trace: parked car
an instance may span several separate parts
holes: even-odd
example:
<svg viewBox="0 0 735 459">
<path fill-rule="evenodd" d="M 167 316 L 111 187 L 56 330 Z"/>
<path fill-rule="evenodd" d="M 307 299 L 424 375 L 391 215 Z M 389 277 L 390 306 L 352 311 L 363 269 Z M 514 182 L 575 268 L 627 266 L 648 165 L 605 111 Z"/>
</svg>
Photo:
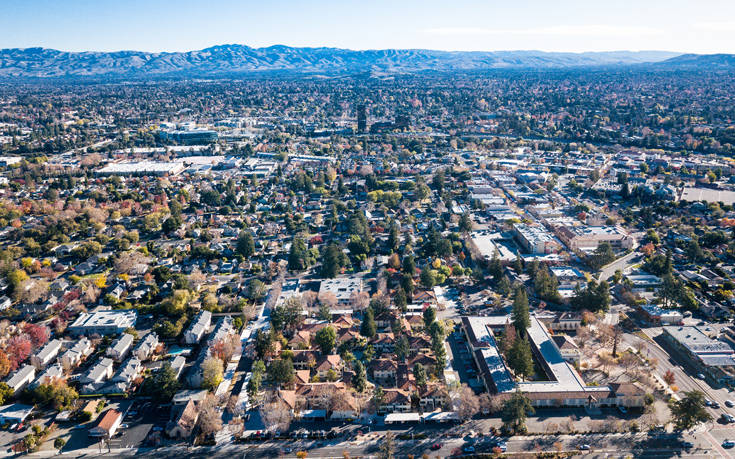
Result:
<svg viewBox="0 0 735 459">
<path fill-rule="evenodd" d="M 720 409 L 721 406 L 720 406 L 718 402 L 714 401 L 711 403 L 711 407 L 714 409 Z"/>
<path fill-rule="evenodd" d="M 726 406 L 731 408 L 734 407 L 735 407 L 735 403 L 734 402 L 730 400 L 726 400 L 725 403 Z"/>
<path fill-rule="evenodd" d="M 431 450 L 437 450 L 441 449 L 442 445 L 441 443 L 435 443 L 431 446 Z"/>
<path fill-rule="evenodd" d="M 475 450 L 474 446 L 470 445 L 468 445 L 463 448 L 463 452 L 468 453 L 474 453 L 475 451 Z"/>
<path fill-rule="evenodd" d="M 731 448 L 735 447 L 735 441 L 729 440 L 725 440 L 724 442 L 723 440 L 722 447 L 725 448 Z"/>
<path fill-rule="evenodd" d="M 619 410 L 621 414 L 627 414 L 628 411 L 627 410 L 624 406 L 618 406 L 618 410 Z"/>
<path fill-rule="evenodd" d="M 587 444 L 583 444 L 579 446 L 579 450 L 586 451 L 587 451 L 591 450 L 591 446 Z"/>
</svg>

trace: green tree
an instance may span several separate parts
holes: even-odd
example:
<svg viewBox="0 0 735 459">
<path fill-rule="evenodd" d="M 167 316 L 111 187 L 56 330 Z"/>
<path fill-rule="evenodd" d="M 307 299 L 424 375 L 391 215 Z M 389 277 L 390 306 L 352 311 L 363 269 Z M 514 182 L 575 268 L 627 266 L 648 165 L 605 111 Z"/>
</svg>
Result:
<svg viewBox="0 0 735 459">
<path fill-rule="evenodd" d="M 516 288 L 512 310 L 512 320 L 514 325 L 520 336 L 526 336 L 527 329 L 530 327 L 530 315 L 528 298 L 524 286 L 520 286 Z"/>
<path fill-rule="evenodd" d="M 2 405 L 13 396 L 14 392 L 15 391 L 4 382 L 0 382 L 0 405 Z"/>
<path fill-rule="evenodd" d="M 420 388 L 425 389 L 427 382 L 427 375 L 426 371 L 424 367 L 421 363 L 415 363 L 413 368 L 413 372 L 416 383 Z"/>
<path fill-rule="evenodd" d="M 310 258 L 305 241 L 301 238 L 295 237 L 292 242 L 288 259 L 288 269 L 292 271 L 303 271 L 310 266 Z"/>
<path fill-rule="evenodd" d="M 471 232 L 472 230 L 472 221 L 468 212 L 464 212 L 460 218 L 459 224 L 459 228 L 461 232 Z"/>
<path fill-rule="evenodd" d="M 423 320 L 425 329 L 428 331 L 432 324 L 435 322 L 436 318 L 436 312 L 434 308 L 430 306 L 428 306 L 423 312 Z"/>
<path fill-rule="evenodd" d="M 395 353 L 399 361 L 403 361 L 409 356 L 410 352 L 410 345 L 408 340 L 405 335 L 401 335 L 396 342 L 395 349 Z"/>
<path fill-rule="evenodd" d="M 514 372 L 517 375 L 525 379 L 533 374 L 534 370 L 533 359 L 529 342 L 525 338 L 521 338 L 514 341 L 507 355 L 508 364 Z"/>
<path fill-rule="evenodd" d="M 698 424 L 710 421 L 712 417 L 707 411 L 705 405 L 704 394 L 699 391 L 695 390 L 684 393 L 684 397 L 679 400 L 672 399 L 669 404 L 670 409 L 673 421 L 677 429 L 682 430 L 690 429 Z"/>
<path fill-rule="evenodd" d="M 327 326 L 319 330 L 315 335 L 315 342 L 321 350 L 322 354 L 326 355 L 330 355 L 335 346 L 336 338 L 336 332 L 333 327 Z"/>
<path fill-rule="evenodd" d="M 365 368 L 361 361 L 356 360 L 354 366 L 354 374 L 352 378 L 352 384 L 355 389 L 358 393 L 364 392 L 367 387 L 367 383 L 366 372 Z"/>
<path fill-rule="evenodd" d="M 144 392 L 152 395 L 155 400 L 160 403 L 168 403 L 179 389 L 180 385 L 175 371 L 172 367 L 170 362 L 166 362 L 163 366 L 144 382 Z"/>
<path fill-rule="evenodd" d="M 360 333 L 367 338 L 371 338 L 375 336 L 376 332 L 376 326 L 374 318 L 374 314 L 372 308 L 369 306 L 366 310 L 362 320 L 361 326 Z"/>
<path fill-rule="evenodd" d="M 424 287 L 428 289 L 433 287 L 436 283 L 436 279 L 435 272 L 430 265 L 426 265 L 421 272 L 420 277 L 421 282 Z"/>
<path fill-rule="evenodd" d="M 255 252 L 255 247 L 254 240 L 252 234 L 248 231 L 241 231 L 238 237 L 236 247 L 236 252 L 241 255 L 246 259 L 251 257 Z"/>
<path fill-rule="evenodd" d="M 66 445 L 66 441 L 62 438 L 61 437 L 57 437 L 54 441 L 54 448 L 60 452 L 64 447 Z"/>
<path fill-rule="evenodd" d="M 276 384 L 281 385 L 290 383 L 293 379 L 295 374 L 294 371 L 293 362 L 289 359 L 276 359 L 271 362 L 268 368 L 268 376 L 271 381 Z"/>
<path fill-rule="evenodd" d="M 517 391 L 504 403 L 501 416 L 503 423 L 503 429 L 507 432 L 513 434 L 522 434 L 526 432 L 526 428 L 525 424 L 528 414 L 533 414 L 534 412 L 530 399 L 521 392 Z"/>
<path fill-rule="evenodd" d="M 347 257 L 338 245 L 331 242 L 324 250 L 322 258 L 321 275 L 324 278 L 333 278 L 337 276 L 343 267 L 347 265 L 348 261 Z"/>
</svg>

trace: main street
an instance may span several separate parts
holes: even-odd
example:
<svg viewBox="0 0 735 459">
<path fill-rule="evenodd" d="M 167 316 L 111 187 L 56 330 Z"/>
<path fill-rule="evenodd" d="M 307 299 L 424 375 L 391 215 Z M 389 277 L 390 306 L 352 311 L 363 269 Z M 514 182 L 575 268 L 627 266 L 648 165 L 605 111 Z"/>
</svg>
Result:
<svg viewBox="0 0 735 459">
<path fill-rule="evenodd" d="M 695 458 L 723 457 L 729 454 L 718 445 L 714 447 L 699 434 L 678 437 L 672 434 L 625 433 L 621 434 L 556 435 L 513 437 L 507 441 L 507 453 L 538 452 L 556 453 L 563 451 L 576 451 L 583 457 L 593 458 L 610 457 L 670 457 L 675 456 Z M 260 443 L 219 445 L 215 447 L 176 447 L 160 448 L 154 451 L 147 449 L 116 449 L 102 454 L 95 448 L 74 451 L 66 457 L 143 457 L 172 458 L 184 455 L 188 457 L 237 457 L 246 458 L 281 457 L 294 458 L 299 451 L 306 451 L 309 457 L 334 458 L 353 457 L 377 457 L 384 440 L 382 435 L 374 434 L 368 438 L 352 441 L 341 441 L 335 440 L 322 443 L 313 441 L 273 441 Z M 453 438 L 449 439 L 394 440 L 395 457 L 419 456 L 426 454 L 431 457 L 446 457 L 462 453 L 462 449 L 469 444 L 465 439 Z M 479 439 L 471 445 L 477 453 L 492 453 L 493 441 Z M 30 454 L 31 457 L 51 457 L 53 450 Z M 685 441 L 691 442 L 692 446 L 686 448 Z M 439 442 L 440 449 L 431 448 Z M 591 449 L 583 450 L 587 445 Z"/>
</svg>

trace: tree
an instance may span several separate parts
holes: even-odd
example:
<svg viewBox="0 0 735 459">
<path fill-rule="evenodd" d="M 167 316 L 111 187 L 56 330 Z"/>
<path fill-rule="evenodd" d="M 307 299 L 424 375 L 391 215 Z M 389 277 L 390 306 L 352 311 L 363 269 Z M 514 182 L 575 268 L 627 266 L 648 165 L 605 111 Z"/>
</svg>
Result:
<svg viewBox="0 0 735 459">
<path fill-rule="evenodd" d="M 22 330 L 30 337 L 33 348 L 38 348 L 42 346 L 48 342 L 50 335 L 50 330 L 47 326 L 30 323 L 26 323 Z"/>
<path fill-rule="evenodd" d="M 371 307 L 368 307 L 366 310 L 362 320 L 361 326 L 360 333 L 367 338 L 371 338 L 375 336 L 376 332 L 376 324 L 375 324 L 373 311 Z"/>
<path fill-rule="evenodd" d="M 223 362 L 217 357 L 209 356 L 202 363 L 202 388 L 215 390 L 223 380 L 223 375 L 224 371 Z"/>
<path fill-rule="evenodd" d="M 270 380 L 277 385 L 289 384 L 293 379 L 295 374 L 292 360 L 288 358 L 272 360 L 268 368 L 268 375 Z"/>
<path fill-rule="evenodd" d="M 530 326 L 530 318 L 528 298 L 524 287 L 520 286 L 516 290 L 512 310 L 512 317 L 513 323 L 520 336 L 525 336 L 527 330 Z"/>
<path fill-rule="evenodd" d="M 346 255 L 338 245 L 334 243 L 331 243 L 324 249 L 322 257 L 321 276 L 324 278 L 333 278 L 337 276 L 343 267 L 347 265 L 349 261 Z"/>
<path fill-rule="evenodd" d="M 353 386 L 358 393 L 363 393 L 367 387 L 367 383 L 366 372 L 365 368 L 361 361 L 356 360 L 354 366 L 354 374 L 351 381 Z"/>
<path fill-rule="evenodd" d="M 336 332 L 332 326 L 326 326 L 318 331 L 315 335 L 315 342 L 320 348 L 323 355 L 330 355 L 335 346 L 336 336 Z"/>
<path fill-rule="evenodd" d="M 163 366 L 144 382 L 144 392 L 152 395 L 155 400 L 160 403 L 166 403 L 171 400 L 180 387 L 180 385 L 175 371 L 172 367 L 170 362 L 166 362 Z"/>
<path fill-rule="evenodd" d="M 201 403 L 197 423 L 203 435 L 207 436 L 212 435 L 221 430 L 223 426 L 221 413 L 217 406 L 216 398 L 212 394 L 208 394 L 205 399 Z"/>
<path fill-rule="evenodd" d="M 663 377 L 663 380 L 669 385 L 673 385 L 675 382 L 675 375 L 672 370 L 668 369 L 665 373 Z"/>
<path fill-rule="evenodd" d="M 275 431 L 277 430 L 284 431 L 288 430 L 293 419 L 292 413 L 288 406 L 279 398 L 274 395 L 270 397 L 270 401 L 264 404 L 263 405 L 260 410 L 261 417 L 268 431 Z"/>
<path fill-rule="evenodd" d="M 66 444 L 66 442 L 63 438 L 59 437 L 57 437 L 54 441 L 54 448 L 59 451 L 59 454 Z"/>
<path fill-rule="evenodd" d="M 3 405 L 9 398 L 13 396 L 14 392 L 15 391 L 4 382 L 0 382 L 0 405 Z"/>
<path fill-rule="evenodd" d="M 432 324 L 435 322 L 436 318 L 436 313 L 434 308 L 430 306 L 428 306 L 423 312 L 423 320 L 425 329 L 428 331 Z"/>
<path fill-rule="evenodd" d="M 476 415 L 480 410 L 480 399 L 469 386 L 463 383 L 459 390 L 456 394 L 453 401 L 453 408 L 460 419 L 464 421 L 469 419 Z"/>
<path fill-rule="evenodd" d="M 299 237 L 295 237 L 292 242 L 288 259 L 288 269 L 292 271 L 302 271 L 309 267 L 313 262 L 306 245 L 305 241 Z"/>
<path fill-rule="evenodd" d="M 381 459 L 394 459 L 395 449 L 394 439 L 394 435 L 391 431 L 387 431 L 379 448 L 380 452 L 381 453 L 377 456 Z"/>
<path fill-rule="evenodd" d="M 519 339 L 516 339 L 507 356 L 508 364 L 514 372 L 515 374 L 524 378 L 532 375 L 534 371 L 533 359 L 529 342 L 524 337 Z"/>
<path fill-rule="evenodd" d="M 588 258 L 588 263 L 592 269 L 597 270 L 615 260 L 615 254 L 613 250 L 611 245 L 607 242 L 601 242 L 592 254 Z"/>
<path fill-rule="evenodd" d="M 399 361 L 403 361 L 409 356 L 410 352 L 410 345 L 408 340 L 406 336 L 402 334 L 396 341 L 395 348 L 395 353 Z"/>
<path fill-rule="evenodd" d="M 526 430 L 525 422 L 528 414 L 533 414 L 534 412 L 530 399 L 521 392 L 517 391 L 504 403 L 501 417 L 503 424 L 503 429 L 507 432 L 513 434 L 523 434 Z"/>
<path fill-rule="evenodd" d="M 679 400 L 672 399 L 669 404 L 673 421 L 677 429 L 682 430 L 690 429 L 700 423 L 708 422 L 713 418 L 707 411 L 705 406 L 704 395 L 702 392 L 696 390 L 683 393 L 684 397 Z"/>
<path fill-rule="evenodd" d="M 236 247 L 236 252 L 242 256 L 247 259 L 251 257 L 255 252 L 255 247 L 254 240 L 251 233 L 248 231 L 241 231 L 238 237 Z"/>
<path fill-rule="evenodd" d="M 416 383 L 416 385 L 425 390 L 427 383 L 427 376 L 425 368 L 422 364 L 417 362 L 413 368 L 413 372 Z"/>
<path fill-rule="evenodd" d="M 436 283 L 436 277 L 435 272 L 429 264 L 422 269 L 420 276 L 420 280 L 423 286 L 428 289 L 432 288 Z"/>
<path fill-rule="evenodd" d="M 459 224 L 459 228 L 461 232 L 468 232 L 472 231 L 472 221 L 468 212 L 464 212 L 460 218 Z"/>
</svg>

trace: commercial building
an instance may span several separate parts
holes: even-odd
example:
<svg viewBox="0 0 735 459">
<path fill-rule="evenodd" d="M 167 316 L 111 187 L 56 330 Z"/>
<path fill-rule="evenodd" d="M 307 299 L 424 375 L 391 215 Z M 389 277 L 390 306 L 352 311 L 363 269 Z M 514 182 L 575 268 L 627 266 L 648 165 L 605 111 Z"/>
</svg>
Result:
<svg viewBox="0 0 735 459">
<path fill-rule="evenodd" d="M 126 162 L 109 164 L 94 172 L 98 176 L 110 176 L 114 175 L 121 176 L 158 176 L 177 175 L 186 169 L 184 163 L 178 162 L 138 161 L 140 162 Z"/>
<path fill-rule="evenodd" d="M 614 226 L 558 226 L 557 233 L 560 239 L 570 248 L 574 250 L 590 251 L 596 249 L 600 243 L 607 242 L 615 249 L 619 250 L 632 248 L 635 244 L 635 239 L 620 227 Z"/>
<path fill-rule="evenodd" d="M 357 108 L 357 131 L 359 134 L 363 134 L 367 132 L 367 109 L 365 104 L 359 104 Z"/>
<path fill-rule="evenodd" d="M 700 369 L 702 373 L 721 384 L 735 383 L 735 350 L 726 343 L 709 337 L 706 331 L 694 326 L 665 326 L 663 330 L 663 336 L 669 344 L 692 361 Z"/>
<path fill-rule="evenodd" d="M 532 226 L 520 223 L 514 225 L 513 231 L 519 242 L 526 252 L 534 254 L 545 254 L 554 253 L 560 251 L 562 246 L 558 239 L 544 228 L 539 226 Z"/>
<path fill-rule="evenodd" d="M 664 309 L 654 304 L 643 304 L 638 307 L 643 316 L 651 323 L 657 325 L 680 325 L 683 321 L 683 314 L 676 310 L 668 309 Z"/>
<path fill-rule="evenodd" d="M 0 423 L 4 424 L 7 423 L 22 423 L 29 417 L 33 410 L 33 406 L 17 404 L 0 406 Z"/>
<path fill-rule="evenodd" d="M 513 379 L 505 364 L 497 346 L 494 335 L 501 332 L 510 320 L 509 315 L 484 317 L 462 317 L 463 328 L 471 351 L 479 370 L 479 376 L 490 393 L 508 396 L 517 390 L 522 391 L 531 401 L 534 406 L 642 406 L 644 391 L 636 386 L 627 385 L 605 386 L 588 386 L 576 370 L 568 360 L 574 360 L 576 356 L 572 349 L 566 345 L 566 340 L 560 340 L 563 351 L 544 325 L 537 317 L 531 315 L 531 324 L 527 331 L 534 358 L 545 374 L 545 380 L 520 382 Z"/>
<path fill-rule="evenodd" d="M 345 277 L 343 278 L 325 279 L 320 282 L 319 298 L 328 293 L 334 294 L 339 304 L 344 306 L 351 305 L 352 299 L 354 294 L 362 292 L 363 286 L 361 278 L 355 277 Z"/>
<path fill-rule="evenodd" d="M 122 333 L 127 329 L 135 326 L 137 319 L 137 312 L 134 310 L 106 310 L 89 313 L 82 313 L 68 328 L 69 332 L 76 335 L 90 335 L 94 334 L 105 335 L 113 335 Z"/>
<path fill-rule="evenodd" d="M 205 144 L 216 142 L 218 139 L 218 134 L 216 131 L 201 129 L 194 129 L 192 130 L 160 131 L 162 138 L 172 140 L 184 145 Z"/>
</svg>

